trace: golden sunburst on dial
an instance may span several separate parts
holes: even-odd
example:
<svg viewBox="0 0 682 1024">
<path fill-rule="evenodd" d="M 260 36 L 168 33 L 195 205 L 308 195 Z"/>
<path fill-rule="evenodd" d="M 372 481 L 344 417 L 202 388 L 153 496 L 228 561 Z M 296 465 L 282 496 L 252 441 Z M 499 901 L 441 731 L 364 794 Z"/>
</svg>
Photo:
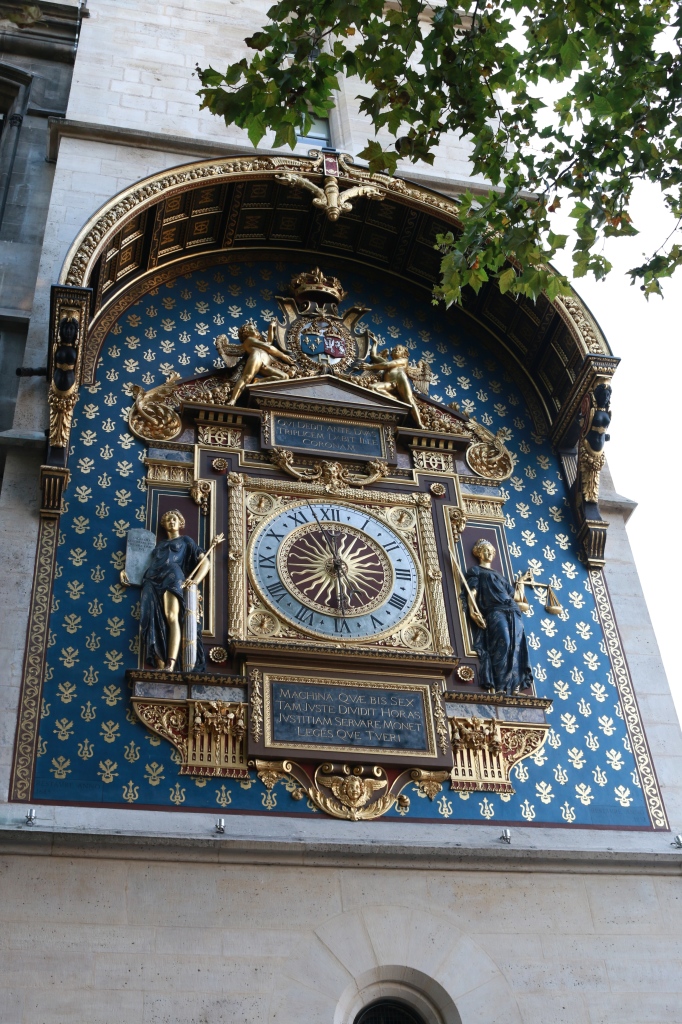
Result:
<svg viewBox="0 0 682 1024">
<path fill-rule="evenodd" d="M 296 530 L 281 545 L 277 558 L 280 577 L 290 591 L 309 607 L 324 613 L 352 615 L 369 613 L 381 605 L 392 588 L 394 576 L 390 559 L 379 544 L 362 531 L 348 524 L 333 523 L 326 525 L 315 522 Z"/>
</svg>

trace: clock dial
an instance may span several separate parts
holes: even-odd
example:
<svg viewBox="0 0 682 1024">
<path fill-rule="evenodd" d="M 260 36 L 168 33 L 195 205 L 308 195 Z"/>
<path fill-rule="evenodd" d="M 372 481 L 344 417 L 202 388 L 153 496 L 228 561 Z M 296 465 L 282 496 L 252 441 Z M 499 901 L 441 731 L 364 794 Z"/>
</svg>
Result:
<svg viewBox="0 0 682 1024">
<path fill-rule="evenodd" d="M 384 522 L 364 509 L 338 502 L 323 502 L 318 499 L 310 503 L 304 501 L 293 503 L 264 522 L 251 539 L 248 562 L 251 579 L 263 602 L 296 627 L 319 637 L 363 641 L 394 633 L 412 614 L 422 595 L 422 582 L 415 555 L 404 540 Z"/>
</svg>

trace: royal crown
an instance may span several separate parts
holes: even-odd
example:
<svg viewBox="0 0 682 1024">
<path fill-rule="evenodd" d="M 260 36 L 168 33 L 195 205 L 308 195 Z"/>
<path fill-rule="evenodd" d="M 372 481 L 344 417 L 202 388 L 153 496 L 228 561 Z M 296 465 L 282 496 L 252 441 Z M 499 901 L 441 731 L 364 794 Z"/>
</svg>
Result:
<svg viewBox="0 0 682 1024">
<path fill-rule="evenodd" d="M 291 289 L 295 299 L 316 299 L 317 301 L 339 303 L 347 294 L 338 279 L 332 276 L 325 276 L 318 267 L 310 272 L 305 272 L 293 277 L 291 283 Z"/>
</svg>

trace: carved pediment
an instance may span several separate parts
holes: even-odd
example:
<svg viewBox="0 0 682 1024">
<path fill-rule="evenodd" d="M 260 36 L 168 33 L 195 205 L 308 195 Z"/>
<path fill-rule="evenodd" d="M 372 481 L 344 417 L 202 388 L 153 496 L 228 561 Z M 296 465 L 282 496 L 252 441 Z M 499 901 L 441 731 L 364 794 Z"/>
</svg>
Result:
<svg viewBox="0 0 682 1024">
<path fill-rule="evenodd" d="M 372 418 L 391 419 L 397 423 L 403 421 L 410 414 L 410 406 L 388 395 L 380 394 L 360 385 L 326 374 L 317 377 L 252 384 L 247 389 L 249 405 L 261 407 L 282 408 L 294 402 L 299 409 L 303 403 L 318 411 L 333 408 L 341 415 L 345 409 L 351 409 L 354 413 L 369 414 Z"/>
</svg>

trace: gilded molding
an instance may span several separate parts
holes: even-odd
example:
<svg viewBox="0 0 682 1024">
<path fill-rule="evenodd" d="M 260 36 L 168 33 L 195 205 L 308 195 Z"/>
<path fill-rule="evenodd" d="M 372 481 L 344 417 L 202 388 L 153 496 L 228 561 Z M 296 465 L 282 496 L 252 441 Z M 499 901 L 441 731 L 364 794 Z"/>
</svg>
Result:
<svg viewBox="0 0 682 1024">
<path fill-rule="evenodd" d="M 242 445 L 242 430 L 238 428 L 231 428 L 215 424 L 203 424 L 199 423 L 197 428 L 198 432 L 198 443 L 204 445 L 214 446 L 222 448 L 233 449 L 239 449 Z"/>
<path fill-rule="evenodd" d="M 504 521 L 504 510 L 503 512 L 504 499 L 492 496 L 488 497 L 471 496 L 464 493 L 462 499 L 466 516 L 495 519 L 495 520 Z"/>
<path fill-rule="evenodd" d="M 251 733 L 255 742 L 259 743 L 263 733 L 263 679 L 262 672 L 258 669 L 252 669 L 249 675 L 251 683 L 250 707 L 251 729 Z"/>
<path fill-rule="evenodd" d="M 416 505 L 424 545 L 424 549 L 422 554 L 427 585 L 427 591 L 433 625 L 433 632 L 437 649 L 441 654 L 452 655 L 453 651 L 443 599 L 442 580 L 435 534 L 431 510 L 431 499 L 430 495 L 419 492 L 411 495 Z"/>
<path fill-rule="evenodd" d="M 449 739 L 448 728 L 448 723 L 443 704 L 442 693 L 442 689 L 440 683 L 433 683 L 431 687 L 436 729 L 439 745 L 442 753 L 445 754 L 448 748 Z"/>
<path fill-rule="evenodd" d="M 41 702 L 49 628 L 50 603 L 59 528 L 58 518 L 41 518 L 38 537 L 36 562 L 30 606 L 21 696 L 16 737 L 14 766 L 10 790 L 10 800 L 25 802 L 31 798 L 35 766 Z"/>
<path fill-rule="evenodd" d="M 610 350 L 596 322 L 580 300 L 575 296 L 563 296 L 556 299 L 554 305 L 569 328 L 572 334 L 586 354 L 610 355 Z"/>
<path fill-rule="evenodd" d="M 231 473 L 227 475 L 228 495 L 228 535 L 229 539 L 228 562 L 228 593 L 229 597 L 228 624 L 228 638 L 233 639 L 242 636 L 245 628 L 245 583 L 243 579 L 243 554 L 245 547 L 244 503 L 243 498 L 245 478 L 243 474 Z"/>
<path fill-rule="evenodd" d="M 413 464 L 416 469 L 424 471 L 451 474 L 455 472 L 454 458 L 453 454 L 442 452 L 437 450 L 425 449 L 413 449 L 412 454 Z"/>
<path fill-rule="evenodd" d="M 643 792 L 653 828 L 657 830 L 668 830 L 669 826 L 658 781 L 643 726 L 625 655 L 623 649 L 603 571 L 595 568 L 589 573 L 598 616 L 603 632 L 629 738 L 636 761 Z"/>
<path fill-rule="evenodd" d="M 167 462 L 160 460 L 145 458 L 145 464 L 147 468 L 146 479 L 147 484 L 174 484 L 181 487 L 190 487 L 194 478 L 193 466 L 188 463 Z"/>
</svg>

